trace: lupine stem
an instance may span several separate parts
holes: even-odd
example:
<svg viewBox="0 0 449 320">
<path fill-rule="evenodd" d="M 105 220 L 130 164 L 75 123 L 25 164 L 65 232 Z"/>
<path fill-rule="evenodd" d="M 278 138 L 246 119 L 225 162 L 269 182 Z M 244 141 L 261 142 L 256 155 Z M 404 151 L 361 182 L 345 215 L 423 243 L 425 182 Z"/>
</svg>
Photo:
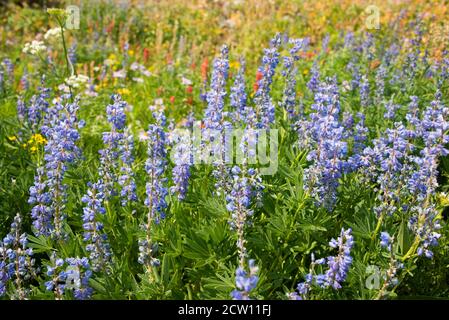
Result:
<svg viewBox="0 0 449 320">
<path fill-rule="evenodd" d="M 65 39 L 64 30 L 64 23 L 58 18 L 60 17 L 56 17 L 56 19 L 60 27 L 61 31 L 61 36 L 64 53 L 66 64 L 66 68 L 68 75 L 66 76 L 70 77 L 73 73 L 74 74 L 76 75 L 76 71 L 71 63 L 69 58 L 68 56 L 68 52 Z M 73 102 L 73 98 L 72 87 L 68 84 L 69 89 L 71 102 Z"/>
</svg>

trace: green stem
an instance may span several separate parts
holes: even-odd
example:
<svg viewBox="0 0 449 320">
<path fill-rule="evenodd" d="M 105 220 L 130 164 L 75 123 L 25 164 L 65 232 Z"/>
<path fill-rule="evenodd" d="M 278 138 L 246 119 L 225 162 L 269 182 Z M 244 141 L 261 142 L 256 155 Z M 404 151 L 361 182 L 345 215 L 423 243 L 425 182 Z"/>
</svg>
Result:
<svg viewBox="0 0 449 320">
<path fill-rule="evenodd" d="M 62 21 L 61 22 L 59 18 L 56 18 L 61 30 L 61 34 L 62 42 L 64 53 L 66 64 L 66 69 L 69 77 L 74 74 L 76 75 L 76 71 L 74 69 L 73 65 L 72 65 L 68 56 L 68 52 L 65 39 L 64 30 L 64 25 Z M 71 86 L 69 85 L 70 98 L 73 102 L 73 95 Z"/>
<path fill-rule="evenodd" d="M 75 72 L 73 66 L 70 61 L 70 60 L 68 56 L 68 52 L 65 39 L 64 30 L 64 26 L 62 22 L 57 18 L 58 23 L 60 26 L 61 32 L 62 42 L 64 53 L 65 58 L 66 62 L 66 67 L 68 75 L 69 76 L 76 73 Z"/>
<path fill-rule="evenodd" d="M 420 237 L 418 236 L 417 235 L 414 242 L 406 254 L 402 257 L 402 261 L 404 261 L 413 255 L 418 247 L 420 242 Z"/>
<path fill-rule="evenodd" d="M 376 227 L 372 236 L 371 239 L 374 241 L 380 229 L 381 228 L 385 213 L 383 212 L 385 211 L 383 211 L 380 216 L 377 223 Z"/>
</svg>

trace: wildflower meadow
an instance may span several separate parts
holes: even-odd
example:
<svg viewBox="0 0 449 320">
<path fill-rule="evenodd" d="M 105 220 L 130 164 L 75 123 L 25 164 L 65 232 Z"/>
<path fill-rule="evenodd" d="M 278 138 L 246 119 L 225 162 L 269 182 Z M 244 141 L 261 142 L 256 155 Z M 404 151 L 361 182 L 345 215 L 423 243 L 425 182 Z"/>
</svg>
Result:
<svg viewBox="0 0 449 320">
<path fill-rule="evenodd" d="M 0 300 L 228 300 L 334 300 L 447 299 L 449 295 L 449 66 L 449 7 L 446 1 L 306 1 L 258 0 L 72 1 L 0 1 Z"/>
</svg>

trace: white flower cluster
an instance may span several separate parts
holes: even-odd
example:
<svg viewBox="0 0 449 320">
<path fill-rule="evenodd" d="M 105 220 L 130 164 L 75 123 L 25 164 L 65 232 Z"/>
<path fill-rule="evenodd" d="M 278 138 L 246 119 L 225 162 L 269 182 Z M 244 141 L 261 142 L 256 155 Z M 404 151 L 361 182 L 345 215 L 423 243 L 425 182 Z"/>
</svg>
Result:
<svg viewBox="0 0 449 320">
<path fill-rule="evenodd" d="M 75 88 L 79 88 L 87 85 L 89 79 L 87 76 L 83 75 L 73 75 L 68 78 L 65 79 L 65 83 L 69 86 Z"/>
<path fill-rule="evenodd" d="M 139 64 L 135 62 L 131 64 L 130 69 L 133 71 L 140 71 L 140 73 L 144 76 L 148 77 L 152 75 L 150 71 L 147 69 L 146 69 L 144 65 Z"/>
<path fill-rule="evenodd" d="M 182 85 L 189 86 L 193 84 L 193 83 L 190 79 L 186 78 L 183 76 L 181 76 L 181 81 Z"/>
<path fill-rule="evenodd" d="M 59 27 L 55 28 L 53 28 L 48 30 L 44 36 L 44 38 L 46 41 L 50 41 L 57 40 L 62 36 L 61 28 Z"/>
<path fill-rule="evenodd" d="M 41 52 L 46 51 L 47 47 L 45 45 L 43 41 L 34 40 L 30 43 L 26 43 L 22 51 L 24 53 L 28 53 L 32 55 L 36 55 L 40 53 Z"/>
</svg>

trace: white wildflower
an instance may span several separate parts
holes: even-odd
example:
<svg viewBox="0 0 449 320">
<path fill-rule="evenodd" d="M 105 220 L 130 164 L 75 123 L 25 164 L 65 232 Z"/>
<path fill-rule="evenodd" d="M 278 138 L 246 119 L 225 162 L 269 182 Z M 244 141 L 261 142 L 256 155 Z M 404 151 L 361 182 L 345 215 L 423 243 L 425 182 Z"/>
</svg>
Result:
<svg viewBox="0 0 449 320">
<path fill-rule="evenodd" d="M 48 30 L 44 36 L 44 38 L 46 41 L 50 41 L 59 40 L 59 37 L 60 39 L 62 35 L 61 28 L 57 27 L 59 28 L 53 28 Z"/>
<path fill-rule="evenodd" d="M 138 83 L 142 83 L 145 81 L 140 77 L 133 77 L 132 80 Z"/>
<path fill-rule="evenodd" d="M 147 132 L 142 130 L 143 131 L 140 131 L 138 136 L 140 141 L 145 141 L 149 139 L 148 133 Z"/>
<path fill-rule="evenodd" d="M 127 73 L 125 69 L 121 69 L 121 70 L 116 71 L 113 73 L 113 77 L 116 78 L 122 78 L 122 79 L 126 78 Z"/>
<path fill-rule="evenodd" d="M 192 81 L 184 77 L 181 77 L 181 83 L 186 86 L 189 86 L 193 84 Z"/>
<path fill-rule="evenodd" d="M 87 76 L 83 75 L 73 75 L 66 79 L 65 78 L 65 83 L 69 86 L 73 87 L 74 88 L 85 87 L 87 84 L 89 80 L 89 79 Z"/>
<path fill-rule="evenodd" d="M 45 45 L 43 41 L 34 40 L 30 43 L 26 43 L 22 51 L 24 52 L 22 53 L 28 53 L 32 55 L 36 55 L 40 53 L 41 52 L 46 51 L 47 47 Z"/>
</svg>

